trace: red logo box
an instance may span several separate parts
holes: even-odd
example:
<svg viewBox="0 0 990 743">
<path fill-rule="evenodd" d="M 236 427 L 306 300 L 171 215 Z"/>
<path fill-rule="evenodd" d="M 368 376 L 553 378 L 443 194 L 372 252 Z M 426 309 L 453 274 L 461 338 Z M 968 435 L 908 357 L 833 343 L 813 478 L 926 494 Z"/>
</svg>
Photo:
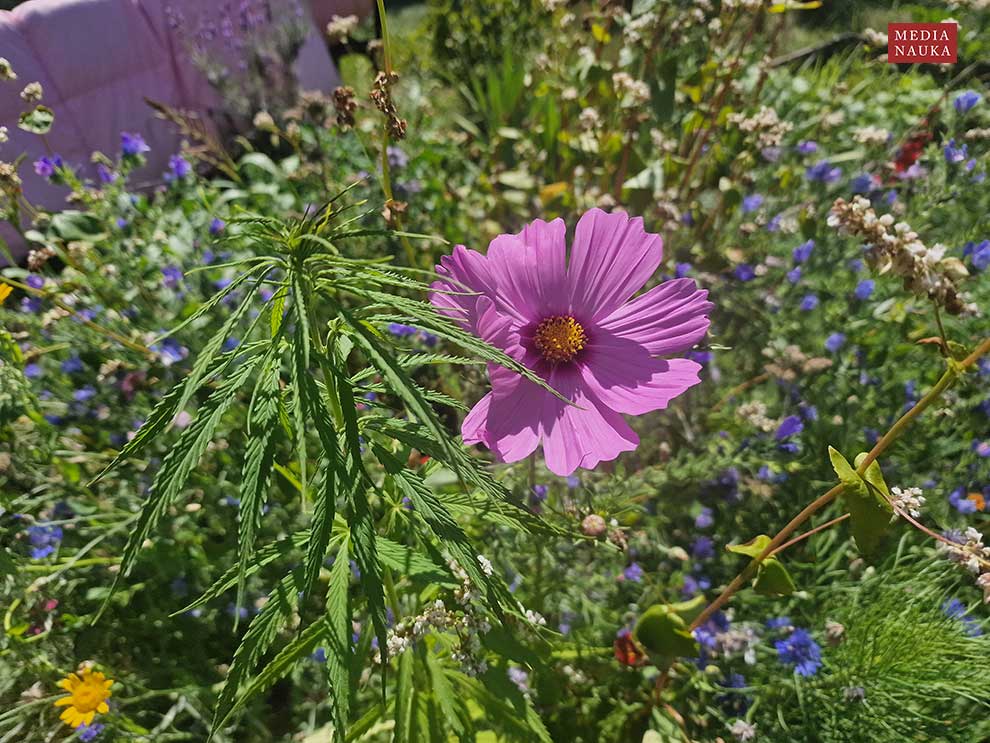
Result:
<svg viewBox="0 0 990 743">
<path fill-rule="evenodd" d="M 938 64 L 953 63 L 957 62 L 958 42 L 958 25 L 951 23 L 888 23 L 888 62 L 893 63 L 926 64 Z"/>
</svg>

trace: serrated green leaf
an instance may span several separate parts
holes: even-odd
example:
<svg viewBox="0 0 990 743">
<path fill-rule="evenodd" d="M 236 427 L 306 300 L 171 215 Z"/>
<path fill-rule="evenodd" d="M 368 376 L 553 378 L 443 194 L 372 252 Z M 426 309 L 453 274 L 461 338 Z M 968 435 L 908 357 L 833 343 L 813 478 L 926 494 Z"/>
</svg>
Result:
<svg viewBox="0 0 990 743">
<path fill-rule="evenodd" d="M 350 668 L 352 664 L 351 638 L 352 624 L 349 592 L 351 573 L 349 563 L 348 543 L 345 539 L 336 555 L 330 576 L 326 599 L 327 615 L 327 671 L 332 702 L 333 718 L 335 726 L 335 737 L 345 737 L 350 713 Z"/>
</svg>

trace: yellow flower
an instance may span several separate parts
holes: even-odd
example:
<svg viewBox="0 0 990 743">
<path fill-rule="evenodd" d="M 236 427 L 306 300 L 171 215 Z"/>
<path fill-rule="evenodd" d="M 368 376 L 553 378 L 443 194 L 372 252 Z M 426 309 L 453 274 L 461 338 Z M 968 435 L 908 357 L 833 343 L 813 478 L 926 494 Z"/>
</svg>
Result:
<svg viewBox="0 0 990 743">
<path fill-rule="evenodd" d="M 110 688 L 114 682 L 100 672 L 94 672 L 88 667 L 79 674 L 71 673 L 59 682 L 58 686 L 68 691 L 69 695 L 56 700 L 54 706 L 66 706 L 60 716 L 63 721 L 75 728 L 83 724 L 90 725 L 96 713 L 108 713 L 109 707 L 105 702 L 112 694 Z"/>
<path fill-rule="evenodd" d="M 0 282 L 0 305 L 2 305 L 12 291 L 12 287 L 5 283 Z"/>
</svg>

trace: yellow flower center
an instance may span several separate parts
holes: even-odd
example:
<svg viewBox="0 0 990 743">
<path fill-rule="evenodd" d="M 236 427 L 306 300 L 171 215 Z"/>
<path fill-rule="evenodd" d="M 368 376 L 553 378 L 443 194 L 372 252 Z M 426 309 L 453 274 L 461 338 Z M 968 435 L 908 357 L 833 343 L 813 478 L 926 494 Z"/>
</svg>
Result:
<svg viewBox="0 0 990 743">
<path fill-rule="evenodd" d="M 12 287 L 6 283 L 0 282 L 0 305 L 2 305 L 7 298 L 12 292 Z"/>
<path fill-rule="evenodd" d="M 88 712 L 96 709 L 105 699 L 105 692 L 103 684 L 98 681 L 94 678 L 88 676 L 75 690 L 72 696 L 73 706 L 81 712 Z"/>
<path fill-rule="evenodd" d="M 554 316 L 542 320 L 537 327 L 534 338 L 535 345 L 545 359 L 553 364 L 572 360 L 578 352 L 584 348 L 587 342 L 587 336 L 582 326 L 572 316 Z"/>
</svg>

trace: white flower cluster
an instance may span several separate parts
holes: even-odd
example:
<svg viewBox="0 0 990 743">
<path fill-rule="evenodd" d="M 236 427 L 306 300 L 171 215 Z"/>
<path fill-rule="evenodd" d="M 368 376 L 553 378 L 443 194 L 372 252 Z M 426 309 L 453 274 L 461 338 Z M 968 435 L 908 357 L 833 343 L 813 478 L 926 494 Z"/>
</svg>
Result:
<svg viewBox="0 0 990 743">
<path fill-rule="evenodd" d="M 741 719 L 737 719 L 729 728 L 730 733 L 734 736 L 736 740 L 744 743 L 755 740 L 756 736 L 756 725 Z"/>
<path fill-rule="evenodd" d="M 6 58 L 0 57 L 0 80 L 9 81 L 16 80 L 17 76 L 10 63 Z"/>
<path fill-rule="evenodd" d="M 629 21 L 625 27 L 625 33 L 626 41 L 631 44 L 639 43 L 643 38 L 644 34 L 648 33 L 656 25 L 657 17 L 655 13 L 651 12 L 647 12 Z"/>
<path fill-rule="evenodd" d="M 921 508 L 925 505 L 926 500 L 922 493 L 922 489 L 915 487 L 911 487 L 904 490 L 898 487 L 892 487 L 890 490 L 893 504 L 898 510 L 909 513 L 913 518 L 918 518 L 921 513 Z"/>
<path fill-rule="evenodd" d="M 26 85 L 19 95 L 25 101 L 29 103 L 37 103 L 43 98 L 43 88 L 39 82 L 33 82 Z"/>
<path fill-rule="evenodd" d="M 966 131 L 962 138 L 968 141 L 990 140 L 990 128 L 974 128 Z"/>
<path fill-rule="evenodd" d="M 600 123 L 600 116 L 597 110 L 591 107 L 586 107 L 579 113 L 579 124 L 583 131 L 591 131 L 597 128 Z"/>
<path fill-rule="evenodd" d="M 769 432 L 775 430 L 779 424 L 778 421 L 767 416 L 767 407 L 762 401 L 752 401 L 740 405 L 736 410 L 737 415 L 743 420 L 759 430 L 765 432 Z"/>
<path fill-rule="evenodd" d="M 336 44 L 342 44 L 347 42 L 350 36 L 357 28 L 360 22 L 357 15 L 352 15 L 342 16 L 334 14 L 331 19 L 326 28 L 326 33 L 331 43 Z"/>
<path fill-rule="evenodd" d="M 453 593 L 458 606 L 457 610 L 449 610 L 442 599 L 437 599 L 417 615 L 400 621 L 388 632 L 387 649 L 390 655 L 399 655 L 428 634 L 438 631 L 449 631 L 459 634 L 460 647 L 452 653 L 452 658 L 461 664 L 463 673 L 473 676 L 483 673 L 487 670 L 487 664 L 480 656 L 482 651 L 480 636 L 491 631 L 491 626 L 476 603 L 481 596 L 473 586 L 468 575 L 459 564 L 451 560 L 448 565 L 461 584 Z M 479 555 L 478 560 L 485 575 L 490 575 L 492 570 L 491 562 Z M 381 653 L 376 653 L 374 660 L 376 664 L 381 664 Z"/>
<path fill-rule="evenodd" d="M 756 134 L 760 148 L 775 147 L 781 145 L 783 138 L 793 127 L 791 123 L 780 119 L 775 109 L 771 107 L 762 106 L 756 114 L 748 117 L 743 113 L 736 113 L 729 116 L 729 122 L 738 126 L 740 130 L 748 134 Z"/>
<path fill-rule="evenodd" d="M 866 256 L 872 268 L 881 274 L 890 272 L 902 278 L 906 289 L 920 296 L 928 296 L 952 314 L 977 311 L 975 305 L 966 305 L 955 283 L 968 275 L 967 269 L 959 259 L 945 256 L 945 247 L 938 243 L 928 248 L 906 222 L 896 222 L 892 214 L 877 215 L 868 199 L 857 195 L 849 202 L 841 198 L 834 202 L 827 224 L 841 232 L 863 238 L 869 247 Z"/>
<path fill-rule="evenodd" d="M 888 35 L 884 33 L 871 28 L 865 28 L 862 35 L 865 41 L 870 47 L 877 49 L 886 49 L 888 46 Z"/>
<path fill-rule="evenodd" d="M 764 4 L 764 0 L 724 0 L 721 4 L 722 10 L 725 11 L 741 9 L 748 11 L 756 11 L 762 8 Z"/>
<path fill-rule="evenodd" d="M 945 552 L 950 559 L 966 568 L 969 572 L 979 575 L 978 583 L 986 590 L 986 585 L 990 579 L 985 577 L 990 571 L 986 569 L 990 562 L 990 547 L 984 546 L 982 533 L 973 527 L 968 527 L 962 536 L 963 541 L 939 542 L 939 549 Z"/>
<path fill-rule="evenodd" d="M 866 145 L 872 145 L 881 146 L 886 144 L 890 138 L 890 132 L 886 129 L 874 126 L 866 126 L 864 127 L 859 127 L 853 130 L 853 139 L 857 142 Z"/>
<path fill-rule="evenodd" d="M 645 82 L 633 78 L 630 74 L 621 71 L 613 74 L 612 80 L 616 93 L 621 99 L 623 106 L 639 106 L 649 101 L 650 97 L 649 87 Z"/>
</svg>

